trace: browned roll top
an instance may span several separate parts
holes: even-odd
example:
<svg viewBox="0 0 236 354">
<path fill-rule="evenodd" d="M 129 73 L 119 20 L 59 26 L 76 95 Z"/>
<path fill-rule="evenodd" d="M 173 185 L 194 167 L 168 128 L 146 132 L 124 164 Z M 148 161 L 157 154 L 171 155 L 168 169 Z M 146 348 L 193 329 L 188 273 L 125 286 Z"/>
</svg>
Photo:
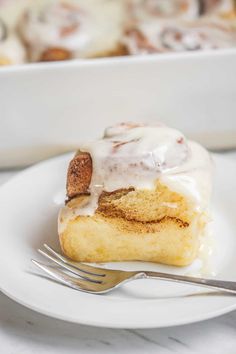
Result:
<svg viewBox="0 0 236 354">
<path fill-rule="evenodd" d="M 67 196 L 69 200 L 81 194 L 89 194 L 89 186 L 91 181 L 92 173 L 92 160 L 90 154 L 86 152 L 78 152 L 75 156 L 71 161 L 69 165 L 67 176 Z"/>
</svg>

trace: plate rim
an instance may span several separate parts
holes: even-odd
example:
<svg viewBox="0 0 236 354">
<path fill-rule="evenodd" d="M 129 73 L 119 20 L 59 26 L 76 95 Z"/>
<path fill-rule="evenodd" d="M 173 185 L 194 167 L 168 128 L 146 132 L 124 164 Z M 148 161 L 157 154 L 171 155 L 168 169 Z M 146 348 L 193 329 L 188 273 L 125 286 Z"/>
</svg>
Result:
<svg viewBox="0 0 236 354">
<path fill-rule="evenodd" d="M 126 326 L 121 323 L 103 323 L 99 321 L 93 320 L 95 321 L 89 320 L 85 321 L 82 319 L 74 319 L 73 317 L 60 315 L 43 309 L 37 306 L 31 305 L 19 299 L 1 288 L 1 292 L 9 298 L 24 307 L 30 310 L 48 317 L 75 324 L 102 328 L 125 329 L 145 329 L 164 328 L 181 326 L 204 321 L 212 319 L 218 317 L 236 310 L 236 303 L 228 306 L 222 309 L 216 310 L 211 310 L 213 311 L 204 315 L 197 315 L 188 320 L 185 319 L 181 320 L 171 321 L 161 325 L 155 324 L 151 325 L 147 324 L 141 325 L 128 325 Z"/>
</svg>

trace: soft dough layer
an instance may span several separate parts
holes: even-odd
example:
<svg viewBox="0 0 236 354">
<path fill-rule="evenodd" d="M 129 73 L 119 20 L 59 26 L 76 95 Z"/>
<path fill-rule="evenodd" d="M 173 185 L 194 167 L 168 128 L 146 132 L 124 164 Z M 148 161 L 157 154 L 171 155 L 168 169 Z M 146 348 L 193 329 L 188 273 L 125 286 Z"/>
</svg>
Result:
<svg viewBox="0 0 236 354">
<path fill-rule="evenodd" d="M 199 235 L 203 232 L 205 225 L 205 216 L 203 212 L 196 211 L 190 203 L 181 195 L 172 191 L 164 185 L 158 183 L 155 190 L 121 190 L 110 193 L 104 193 L 100 196 L 97 210 L 93 216 L 86 216 L 76 215 L 77 209 L 88 202 L 89 196 L 80 196 L 71 200 L 61 211 L 59 218 L 59 233 L 61 246 L 65 254 L 70 258 L 77 261 L 92 262 L 124 261 L 135 260 L 149 261 L 180 266 L 188 265 L 195 259 L 199 246 Z"/>
</svg>

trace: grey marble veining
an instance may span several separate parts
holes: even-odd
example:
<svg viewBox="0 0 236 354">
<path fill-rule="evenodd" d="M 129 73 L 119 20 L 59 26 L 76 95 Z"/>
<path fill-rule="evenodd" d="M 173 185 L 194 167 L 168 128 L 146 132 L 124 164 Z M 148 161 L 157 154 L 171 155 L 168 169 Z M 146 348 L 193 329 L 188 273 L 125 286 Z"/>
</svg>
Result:
<svg viewBox="0 0 236 354">
<path fill-rule="evenodd" d="M 73 324 L 47 317 L 30 310 L 8 299 L 5 295 L 0 294 L 0 333 L 1 353 L 8 354 L 51 354 L 94 353 L 98 354 L 103 353 L 121 353 L 125 354 L 140 353 L 156 353 L 167 354 L 171 353 L 188 354 L 206 353 L 213 354 L 234 354 L 236 351 L 236 311 L 218 318 L 194 324 L 183 326 L 160 329 L 130 330 L 132 329 L 110 329 L 90 327 Z"/>
</svg>

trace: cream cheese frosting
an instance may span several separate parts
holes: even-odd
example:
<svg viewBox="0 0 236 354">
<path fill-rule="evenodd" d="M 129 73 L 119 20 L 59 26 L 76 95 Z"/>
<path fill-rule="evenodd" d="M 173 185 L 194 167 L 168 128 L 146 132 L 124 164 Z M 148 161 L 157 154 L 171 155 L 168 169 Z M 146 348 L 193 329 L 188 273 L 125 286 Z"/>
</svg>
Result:
<svg viewBox="0 0 236 354">
<path fill-rule="evenodd" d="M 76 211 L 76 215 L 93 215 L 97 207 L 98 199 L 102 191 L 110 192 L 121 188 L 152 189 L 156 188 L 158 181 L 166 185 L 172 190 L 177 192 L 187 197 L 197 211 L 202 212 L 207 208 L 209 201 L 211 190 L 211 160 L 208 152 L 201 146 L 195 142 L 189 141 L 177 130 L 169 128 L 164 125 L 160 124 L 153 126 L 128 123 L 124 123 L 107 129 L 103 138 L 80 146 L 79 150 L 90 153 L 92 159 L 93 169 L 92 177 L 89 190 L 90 194 L 90 201 Z"/>
</svg>

